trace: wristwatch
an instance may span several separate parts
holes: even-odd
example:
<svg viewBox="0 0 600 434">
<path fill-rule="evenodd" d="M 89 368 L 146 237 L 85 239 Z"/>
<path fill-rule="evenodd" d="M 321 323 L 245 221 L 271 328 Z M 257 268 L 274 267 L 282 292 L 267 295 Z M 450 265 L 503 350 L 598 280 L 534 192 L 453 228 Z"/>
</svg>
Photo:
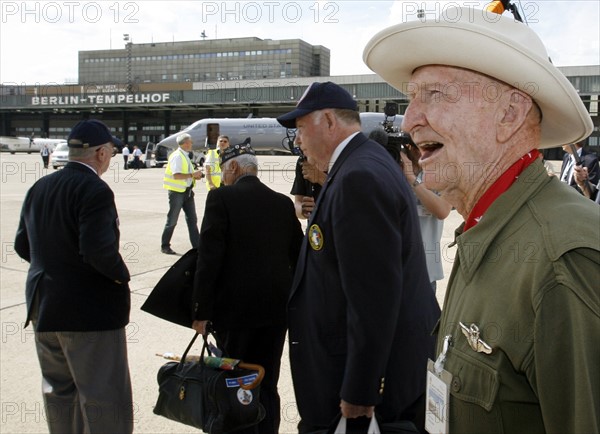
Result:
<svg viewBox="0 0 600 434">
<path fill-rule="evenodd" d="M 412 187 L 415 188 L 419 185 L 423 183 L 422 179 L 420 177 L 416 177 L 415 181 L 412 183 Z"/>
</svg>

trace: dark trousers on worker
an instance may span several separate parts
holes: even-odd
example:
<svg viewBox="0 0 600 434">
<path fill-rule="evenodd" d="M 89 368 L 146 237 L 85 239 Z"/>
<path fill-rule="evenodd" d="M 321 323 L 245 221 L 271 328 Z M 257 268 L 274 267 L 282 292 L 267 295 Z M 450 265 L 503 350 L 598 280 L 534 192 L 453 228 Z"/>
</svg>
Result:
<svg viewBox="0 0 600 434">
<path fill-rule="evenodd" d="M 243 362 L 258 364 L 265 368 L 265 375 L 260 387 L 260 401 L 266 411 L 266 416 L 259 424 L 236 432 L 240 434 L 278 434 L 280 422 L 280 399 L 277 389 L 277 384 L 279 379 L 281 359 L 285 340 L 286 330 L 284 326 L 279 327 L 266 327 L 227 331 L 222 331 L 215 333 L 218 347 L 223 351 L 225 356 L 245 361 Z"/>
<path fill-rule="evenodd" d="M 197 224 L 197 217 L 193 189 L 190 187 L 181 193 L 170 190 L 168 191 L 169 203 L 169 211 L 167 215 L 167 220 L 163 232 L 161 242 L 161 248 L 166 248 L 170 247 L 171 238 L 176 227 L 181 210 L 183 209 L 188 229 L 190 241 L 193 248 L 197 248 L 199 243 L 199 232 Z"/>
</svg>

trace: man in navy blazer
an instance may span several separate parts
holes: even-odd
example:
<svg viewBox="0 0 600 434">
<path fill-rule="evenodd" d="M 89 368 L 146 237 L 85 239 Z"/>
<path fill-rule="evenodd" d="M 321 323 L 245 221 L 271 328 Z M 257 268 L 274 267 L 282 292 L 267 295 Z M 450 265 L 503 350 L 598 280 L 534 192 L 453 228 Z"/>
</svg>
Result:
<svg viewBox="0 0 600 434">
<path fill-rule="evenodd" d="M 72 130 L 68 138 L 69 161 L 63 170 L 41 178 L 28 191 L 23 205 L 15 243 L 15 251 L 30 264 L 26 284 L 27 317 L 25 326 L 33 322 L 36 345 L 43 378 L 43 394 L 50 433 L 72 433 L 95 432 L 130 433 L 133 429 L 132 398 L 127 355 L 125 328 L 129 321 L 130 303 L 129 272 L 119 252 L 118 218 L 112 190 L 100 177 L 108 169 L 115 145 L 120 143 L 102 122 L 92 119 L 79 122 Z"/>
<path fill-rule="evenodd" d="M 382 146 L 362 135 L 356 104 L 348 92 L 332 82 L 311 84 L 293 111 L 279 117 L 278 122 L 288 128 L 297 128 L 296 143 L 307 157 L 316 163 L 318 169 L 329 173 L 307 225 L 308 229 L 300 253 L 288 306 L 290 354 L 293 382 L 300 416 L 299 431 L 305 433 L 326 429 L 340 412 L 348 419 L 348 425 L 364 425 L 375 411 L 379 424 L 410 420 L 423 431 L 425 382 L 427 359 L 433 357 L 434 339 L 431 333 L 441 312 L 429 284 L 417 213 L 412 192 L 398 165 Z"/>
</svg>

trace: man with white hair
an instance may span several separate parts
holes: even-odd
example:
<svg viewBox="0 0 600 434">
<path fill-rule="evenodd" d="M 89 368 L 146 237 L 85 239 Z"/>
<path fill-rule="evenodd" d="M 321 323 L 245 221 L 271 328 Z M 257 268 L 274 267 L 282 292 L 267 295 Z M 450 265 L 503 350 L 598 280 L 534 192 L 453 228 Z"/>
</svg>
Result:
<svg viewBox="0 0 600 434">
<path fill-rule="evenodd" d="M 600 328 L 599 286 L 600 276 L 600 208 L 555 178 L 547 176 L 538 150 L 580 141 L 592 133 L 593 123 L 574 87 L 550 61 L 543 43 L 530 28 L 512 18 L 470 8 L 448 8 L 441 17 L 405 23 L 385 29 L 373 37 L 364 50 L 364 62 L 390 84 L 406 93 L 410 99 L 402 124 L 421 151 L 425 186 L 436 190 L 457 209 L 466 221 L 456 232 L 457 251 L 439 326 L 436 364 L 431 364 L 428 374 L 428 430 L 438 432 L 557 432 L 584 433 L 600 431 L 600 346 L 597 339 Z"/>
<path fill-rule="evenodd" d="M 194 167 L 189 157 L 189 153 L 192 149 L 192 139 L 190 135 L 185 132 L 176 137 L 179 148 L 170 154 L 163 180 L 163 188 L 168 189 L 169 203 L 169 210 L 166 223 L 161 238 L 161 252 L 173 255 L 177 253 L 171 248 L 171 239 L 181 211 L 183 209 L 187 223 L 190 241 L 193 248 L 198 246 L 199 235 L 193 189 L 195 182 L 203 177 L 202 171 L 194 171 Z"/>
<path fill-rule="evenodd" d="M 209 190 L 201 229 L 193 296 L 193 313 L 195 320 L 191 326 L 199 333 L 205 334 L 208 321 L 212 322 L 217 343 L 227 356 L 262 365 L 265 369 L 265 375 L 261 384 L 260 401 L 266 411 L 266 416 L 259 424 L 236 433 L 278 434 L 280 421 L 280 400 L 277 390 L 281 360 L 286 334 L 286 303 L 302 238 L 302 231 L 290 198 L 267 187 L 258 177 L 258 163 L 254 152 L 248 144 L 225 147 L 219 157 L 225 187 Z"/>
</svg>

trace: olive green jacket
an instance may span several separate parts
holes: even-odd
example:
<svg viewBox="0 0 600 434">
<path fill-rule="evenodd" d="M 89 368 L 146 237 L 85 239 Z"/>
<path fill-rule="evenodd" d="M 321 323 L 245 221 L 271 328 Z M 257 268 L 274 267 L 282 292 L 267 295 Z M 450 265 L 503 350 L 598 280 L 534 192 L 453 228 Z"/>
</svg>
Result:
<svg viewBox="0 0 600 434">
<path fill-rule="evenodd" d="M 495 201 L 478 224 L 464 233 L 457 232 L 457 252 L 447 291 L 439 329 L 437 355 L 441 350 L 445 335 L 453 336 L 444 368 L 452 374 L 449 427 L 451 433 L 600 433 L 600 207 L 547 174 L 541 162 L 535 162 L 524 171 L 512 187 Z M 475 324 L 480 330 L 480 339 L 493 348 L 490 355 L 472 350 L 458 322 L 468 326 Z"/>
</svg>

